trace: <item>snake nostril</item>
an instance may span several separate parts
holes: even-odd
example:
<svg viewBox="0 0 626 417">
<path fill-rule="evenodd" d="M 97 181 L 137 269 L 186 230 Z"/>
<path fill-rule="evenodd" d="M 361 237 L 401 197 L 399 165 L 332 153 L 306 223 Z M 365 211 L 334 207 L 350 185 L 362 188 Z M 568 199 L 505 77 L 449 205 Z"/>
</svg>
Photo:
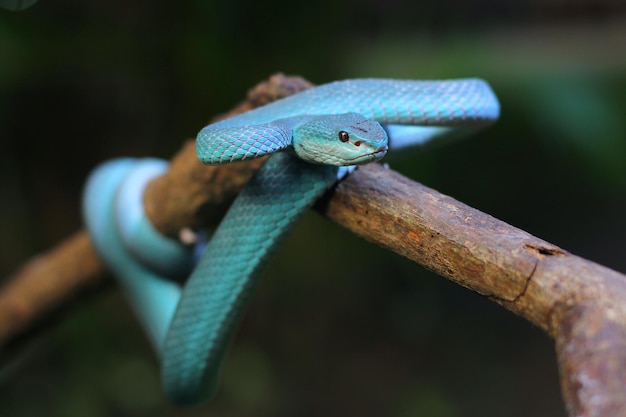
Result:
<svg viewBox="0 0 626 417">
<path fill-rule="evenodd" d="M 360 146 L 362 142 L 361 141 L 357 141 L 353 143 L 355 144 L 354 145 L 358 147 Z"/>
</svg>

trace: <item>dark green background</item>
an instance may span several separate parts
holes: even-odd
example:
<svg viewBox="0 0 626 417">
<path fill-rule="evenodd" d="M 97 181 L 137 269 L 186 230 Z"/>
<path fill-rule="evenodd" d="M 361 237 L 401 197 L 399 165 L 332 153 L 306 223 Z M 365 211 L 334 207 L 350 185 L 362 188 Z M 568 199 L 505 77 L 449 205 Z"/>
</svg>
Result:
<svg viewBox="0 0 626 417">
<path fill-rule="evenodd" d="M 444 78 L 478 76 L 489 80 L 502 102 L 502 118 L 496 126 L 467 141 L 429 151 L 392 168 L 579 255 L 626 272 L 626 120 L 626 7 L 619 0 L 565 2 L 547 1 L 402 2 L 398 0 L 326 0 L 318 2 L 229 0 L 164 2 L 43 0 L 21 13 L 0 12 L 0 271 L 4 277 L 36 253 L 48 248 L 81 226 L 79 203 L 82 183 L 90 169 L 105 159 L 125 155 L 170 157 L 186 138 L 193 137 L 212 115 L 225 111 L 244 97 L 246 90 L 276 71 L 303 76 L 316 83 L 352 77 Z M 157 361 L 118 291 L 110 291 L 85 303 L 38 337 L 0 373 L 0 416 L 446 416 L 564 416 L 552 343 L 534 326 L 472 293 L 353 236 L 311 213 L 295 232 L 267 271 L 226 363 L 221 390 L 212 403 L 184 412 L 168 406 L 159 386 Z"/>
</svg>

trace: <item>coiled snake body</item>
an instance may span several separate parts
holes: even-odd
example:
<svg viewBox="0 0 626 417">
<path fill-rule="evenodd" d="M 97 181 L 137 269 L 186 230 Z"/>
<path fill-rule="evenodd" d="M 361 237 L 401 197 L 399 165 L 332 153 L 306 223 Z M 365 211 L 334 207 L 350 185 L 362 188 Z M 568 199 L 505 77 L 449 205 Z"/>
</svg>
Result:
<svg viewBox="0 0 626 417">
<path fill-rule="evenodd" d="M 315 200 L 349 171 L 346 167 L 380 160 L 386 153 L 457 133 L 476 130 L 495 121 L 499 115 L 499 104 L 489 86 L 483 80 L 410 81 L 377 79 L 338 81 L 310 89 L 232 118 L 205 127 L 198 135 L 196 146 L 199 159 L 207 165 L 229 163 L 272 154 L 237 198 L 211 239 L 196 266 L 192 249 L 160 235 L 145 216 L 141 202 L 143 189 L 148 181 L 168 169 L 164 161 L 123 159 L 102 164 L 90 177 L 85 190 L 84 211 L 86 222 L 98 252 L 119 279 L 162 360 L 163 385 L 170 398 L 180 404 L 194 403 L 210 397 L 215 390 L 222 358 L 263 266 L 281 241 Z M 194 268 L 182 289 L 172 278 Z"/>
</svg>

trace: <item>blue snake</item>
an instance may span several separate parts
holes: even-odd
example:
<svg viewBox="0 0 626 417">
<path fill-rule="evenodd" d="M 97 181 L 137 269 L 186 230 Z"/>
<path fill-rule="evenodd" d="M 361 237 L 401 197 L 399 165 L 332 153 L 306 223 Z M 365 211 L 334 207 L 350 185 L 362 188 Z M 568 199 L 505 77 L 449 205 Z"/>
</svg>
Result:
<svg viewBox="0 0 626 417">
<path fill-rule="evenodd" d="M 147 218 L 142 205 L 143 190 L 149 181 L 167 170 L 167 162 L 154 159 L 120 159 L 103 164 L 92 173 L 86 184 L 83 209 L 87 227 L 99 254 L 119 280 L 161 360 L 164 389 L 172 401 L 179 404 L 191 404 L 211 398 L 217 387 L 221 363 L 252 291 L 267 261 L 299 219 L 318 198 L 357 165 L 378 161 L 387 154 L 436 139 L 474 131 L 495 122 L 499 115 L 499 102 L 487 83 L 478 79 L 427 81 L 376 79 L 357 79 L 330 83 L 307 90 L 228 119 L 208 125 L 199 132 L 196 142 L 197 157 L 207 165 L 220 165 L 270 155 L 237 198 L 200 255 L 199 249 L 160 235 Z M 182 286 L 180 277 L 190 276 Z"/>
</svg>

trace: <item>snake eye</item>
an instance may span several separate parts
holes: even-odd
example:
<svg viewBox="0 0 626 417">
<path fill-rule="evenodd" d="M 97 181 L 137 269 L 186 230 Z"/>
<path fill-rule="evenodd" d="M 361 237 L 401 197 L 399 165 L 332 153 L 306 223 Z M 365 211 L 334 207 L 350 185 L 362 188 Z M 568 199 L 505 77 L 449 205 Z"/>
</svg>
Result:
<svg viewBox="0 0 626 417">
<path fill-rule="evenodd" d="M 340 131 L 338 134 L 339 140 L 342 142 L 348 142 L 349 138 L 349 134 L 348 133 L 344 131 Z"/>
</svg>

